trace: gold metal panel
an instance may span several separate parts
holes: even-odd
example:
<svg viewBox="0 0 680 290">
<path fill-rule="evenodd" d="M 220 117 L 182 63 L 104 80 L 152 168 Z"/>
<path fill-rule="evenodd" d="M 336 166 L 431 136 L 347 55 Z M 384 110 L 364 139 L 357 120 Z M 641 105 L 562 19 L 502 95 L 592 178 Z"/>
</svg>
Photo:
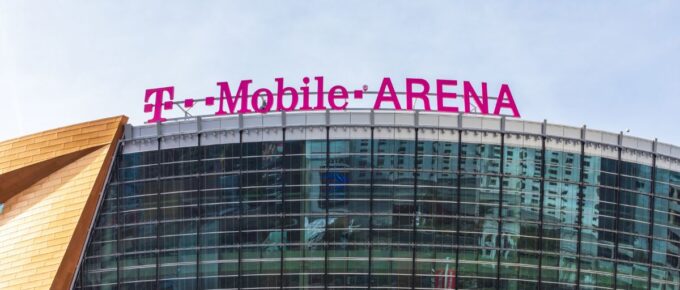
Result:
<svg viewBox="0 0 680 290">
<path fill-rule="evenodd" d="M 22 137 L 6 141 L 0 142 L 0 175 L 16 169 L 56 157 L 88 148 L 103 145 L 109 145 L 112 137 L 116 134 L 120 127 L 121 122 L 125 122 L 127 118 L 123 116 L 118 116 L 51 130 Z"/>
<path fill-rule="evenodd" d="M 0 215 L 0 289 L 67 289 L 71 283 L 84 245 L 115 149 L 116 143 L 128 118 L 121 116 L 61 128 L 7 141 L 0 143 L 0 190 L 0 196 L 5 205 L 4 210 Z"/>
</svg>

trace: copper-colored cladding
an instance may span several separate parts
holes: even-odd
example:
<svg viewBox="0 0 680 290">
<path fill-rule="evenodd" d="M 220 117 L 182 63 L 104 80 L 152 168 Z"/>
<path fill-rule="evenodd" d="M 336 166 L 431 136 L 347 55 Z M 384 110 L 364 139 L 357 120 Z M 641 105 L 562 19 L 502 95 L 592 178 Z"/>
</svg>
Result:
<svg viewBox="0 0 680 290">
<path fill-rule="evenodd" d="M 110 165 L 112 161 L 116 143 L 121 137 L 127 117 L 119 116 L 56 129 L 11 140 L 0 142 L 0 202 L 5 204 L 4 211 L 0 215 L 0 289 L 67 289 L 72 282 Z"/>
</svg>

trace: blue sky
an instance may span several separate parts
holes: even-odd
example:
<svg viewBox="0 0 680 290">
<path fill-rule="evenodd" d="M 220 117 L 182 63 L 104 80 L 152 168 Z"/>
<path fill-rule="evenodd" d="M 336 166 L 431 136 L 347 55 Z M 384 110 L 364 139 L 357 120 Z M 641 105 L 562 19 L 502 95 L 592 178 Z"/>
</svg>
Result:
<svg viewBox="0 0 680 290">
<path fill-rule="evenodd" d="M 0 141 L 59 126 L 120 114 L 129 115 L 132 124 L 141 124 L 150 117 L 142 112 L 144 89 L 174 85 L 178 98 L 217 95 L 216 82 L 252 79 L 258 84 L 271 87 L 276 76 L 300 82 L 301 77 L 323 75 L 331 82 L 358 89 L 364 83 L 375 89 L 384 76 L 400 79 L 407 77 L 443 78 L 495 84 L 508 83 L 524 119 L 580 126 L 616 132 L 629 129 L 633 135 L 680 145 L 680 1 L 445 1 L 173 1 L 2 1 L 0 6 Z"/>
</svg>

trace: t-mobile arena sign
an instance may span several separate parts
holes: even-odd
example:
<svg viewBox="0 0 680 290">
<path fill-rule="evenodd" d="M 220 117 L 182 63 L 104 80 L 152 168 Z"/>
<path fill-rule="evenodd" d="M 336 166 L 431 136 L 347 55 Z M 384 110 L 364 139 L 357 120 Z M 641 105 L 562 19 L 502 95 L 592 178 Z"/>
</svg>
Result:
<svg viewBox="0 0 680 290">
<path fill-rule="evenodd" d="M 328 85 L 329 89 L 325 91 L 324 77 L 318 76 L 312 80 L 306 76 L 302 80 L 304 85 L 298 88 L 287 86 L 283 78 L 274 78 L 275 89 L 251 87 L 253 80 L 243 80 L 235 87 L 226 82 L 218 82 L 219 97 L 209 96 L 202 99 L 188 98 L 182 101 L 175 101 L 174 87 L 155 88 L 146 90 L 144 112 L 152 114 L 152 118 L 148 120 L 149 123 L 164 122 L 163 111 L 171 110 L 177 104 L 184 112 L 202 101 L 206 107 L 217 107 L 215 115 L 256 113 L 324 110 L 343 110 L 347 108 L 349 98 L 360 100 L 366 95 L 375 94 L 372 109 L 387 108 L 397 110 L 416 110 L 415 106 L 416 102 L 421 103 L 419 110 L 456 113 L 460 112 L 504 116 L 521 117 L 508 84 L 500 84 L 495 98 L 489 96 L 487 83 L 474 84 L 468 81 L 460 83 L 456 80 L 438 79 L 432 84 L 426 80 L 419 78 L 405 78 L 405 92 L 396 92 L 392 78 L 383 78 L 378 91 L 370 93 L 365 85 L 360 89 L 351 91 L 341 85 Z M 490 104 L 489 99 L 495 100 L 494 105 Z M 464 106 L 459 108 L 461 98 Z M 402 95 L 406 98 L 399 99 L 398 95 Z"/>
</svg>

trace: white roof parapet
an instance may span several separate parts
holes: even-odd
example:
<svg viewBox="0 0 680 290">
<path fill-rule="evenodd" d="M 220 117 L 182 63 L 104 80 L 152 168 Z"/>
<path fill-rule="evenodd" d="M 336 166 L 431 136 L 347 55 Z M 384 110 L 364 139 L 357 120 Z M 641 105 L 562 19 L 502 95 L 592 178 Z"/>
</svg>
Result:
<svg viewBox="0 0 680 290">
<path fill-rule="evenodd" d="M 680 147 L 672 145 L 671 146 L 671 152 L 670 156 L 676 158 L 676 159 L 680 159 Z"/>
<path fill-rule="evenodd" d="M 261 128 L 300 127 L 338 126 L 347 127 L 365 126 L 386 127 L 413 127 L 443 129 L 463 129 L 479 131 L 502 132 L 517 134 L 540 135 L 544 133 L 548 137 L 578 140 L 598 144 L 621 147 L 627 149 L 656 154 L 680 160 L 680 146 L 657 142 L 655 147 L 653 140 L 586 128 L 582 137 L 583 128 L 564 125 L 545 123 L 545 132 L 542 132 L 543 122 L 538 122 L 519 119 L 507 118 L 503 122 L 501 117 L 422 111 L 412 111 L 351 109 L 343 111 L 299 111 L 282 113 L 274 112 L 263 115 L 259 114 L 231 115 L 199 118 L 136 126 L 126 125 L 124 136 L 125 141 L 148 139 L 176 135 Z"/>
</svg>

